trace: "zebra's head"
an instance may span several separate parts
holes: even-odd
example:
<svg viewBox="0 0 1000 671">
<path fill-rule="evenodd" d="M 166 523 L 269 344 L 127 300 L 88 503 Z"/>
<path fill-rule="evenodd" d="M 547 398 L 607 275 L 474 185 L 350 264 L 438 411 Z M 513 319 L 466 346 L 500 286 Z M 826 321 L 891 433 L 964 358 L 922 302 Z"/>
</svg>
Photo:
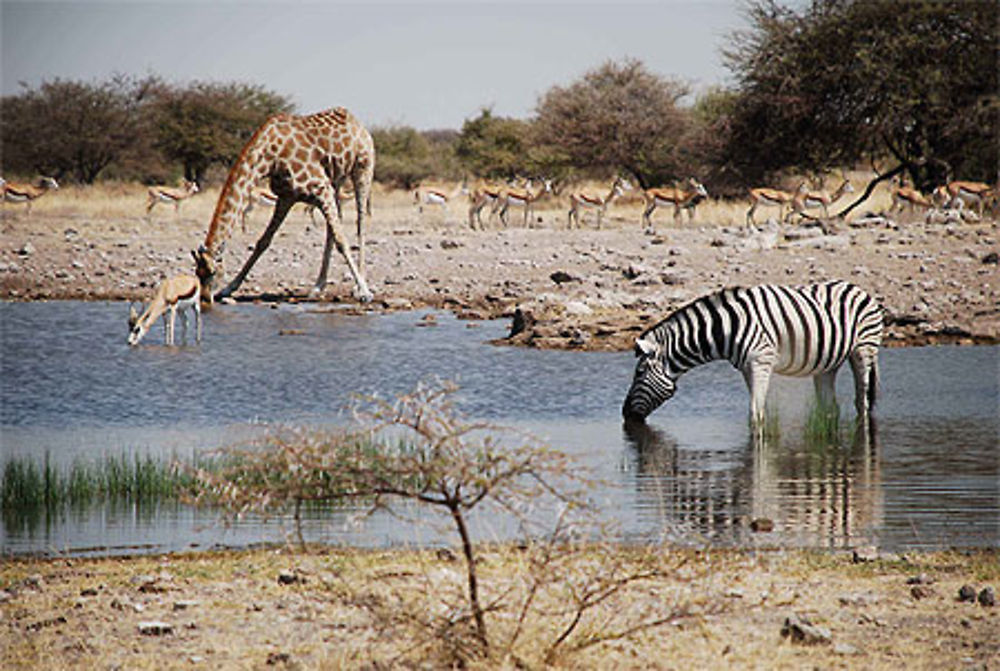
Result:
<svg viewBox="0 0 1000 671">
<path fill-rule="evenodd" d="M 673 396 L 676 388 L 675 378 L 671 373 L 662 355 L 661 345 L 651 338 L 643 337 L 636 340 L 635 353 L 638 359 L 633 380 L 622 407 L 623 417 L 628 421 L 643 421 L 654 410 Z"/>
</svg>

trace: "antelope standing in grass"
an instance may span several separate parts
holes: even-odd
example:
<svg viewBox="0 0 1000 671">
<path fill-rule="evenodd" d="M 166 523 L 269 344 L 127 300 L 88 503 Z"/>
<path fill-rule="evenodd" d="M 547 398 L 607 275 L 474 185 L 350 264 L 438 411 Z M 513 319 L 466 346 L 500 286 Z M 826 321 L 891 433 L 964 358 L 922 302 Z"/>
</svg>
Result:
<svg viewBox="0 0 1000 671">
<path fill-rule="evenodd" d="M 841 198 L 845 194 L 854 192 L 854 187 L 845 178 L 841 184 L 832 194 L 822 190 L 811 190 L 800 187 L 792 201 L 792 208 L 793 212 L 805 218 L 812 218 L 805 211 L 818 208 L 822 209 L 824 220 L 829 218 L 829 206 Z"/>
<path fill-rule="evenodd" d="M 994 197 L 993 187 L 982 182 L 952 181 L 938 189 L 943 189 L 947 206 L 960 210 L 967 204 L 975 205 L 977 214 L 982 217 L 986 202 Z"/>
<path fill-rule="evenodd" d="M 477 220 L 481 230 L 485 230 L 485 226 L 482 221 L 481 212 L 488 204 L 490 208 L 490 220 L 497 215 L 508 190 L 516 187 L 516 180 L 510 180 L 505 184 L 497 184 L 482 182 L 478 184 L 470 191 L 469 196 L 470 201 L 468 214 L 470 228 L 474 230 Z"/>
<path fill-rule="evenodd" d="M 551 181 L 544 178 L 542 188 L 533 193 L 530 179 L 524 189 L 512 188 L 508 189 L 502 200 L 502 205 L 500 209 L 500 217 L 505 227 L 508 226 L 507 212 L 511 206 L 522 207 L 524 211 L 524 223 L 525 227 L 530 227 L 529 220 L 534 204 L 547 193 L 551 191 Z"/>
<path fill-rule="evenodd" d="M 432 186 L 421 186 L 414 190 L 414 204 L 417 205 L 419 214 L 423 214 L 423 209 L 424 205 L 434 205 L 440 207 L 443 215 L 447 214 L 448 205 L 451 200 L 462 193 L 468 193 L 468 189 L 465 181 L 461 181 L 453 190 L 448 191 L 440 187 Z"/>
<path fill-rule="evenodd" d="M 196 326 L 196 341 L 201 342 L 201 283 L 198 277 L 191 275 L 178 275 L 165 280 L 158 286 L 152 300 L 140 316 L 132 305 L 130 307 L 128 344 L 132 346 L 138 345 L 158 319 L 162 316 L 164 320 L 165 332 L 165 344 L 171 346 L 175 344 L 175 320 L 179 311 L 186 341 L 187 335 L 187 309 L 191 309 L 195 312 Z"/>
<path fill-rule="evenodd" d="M 795 195 L 787 191 L 763 187 L 750 189 L 750 207 L 747 211 L 746 216 L 746 223 L 747 227 L 755 225 L 754 215 L 757 209 L 763 207 L 774 207 L 778 208 L 778 217 L 779 221 L 783 221 L 785 217 L 790 216 L 785 214 L 785 208 L 790 206 Z"/>
<path fill-rule="evenodd" d="M 150 215 L 154 207 L 160 203 L 174 204 L 175 213 L 179 213 L 181 202 L 199 192 L 199 188 L 196 182 L 184 180 L 182 188 L 176 188 L 161 186 L 154 186 L 149 188 L 147 194 L 147 200 L 146 215 Z"/>
<path fill-rule="evenodd" d="M 32 203 L 50 190 L 56 190 L 60 187 L 54 178 L 42 176 L 35 185 L 26 183 L 8 182 L 4 179 L 1 186 L 3 202 L 20 203 L 26 203 L 26 213 L 30 215 Z"/>
<path fill-rule="evenodd" d="M 677 221 L 681 216 L 681 211 L 687 208 L 689 215 L 689 221 L 693 220 L 695 208 L 699 202 L 708 196 L 707 191 L 703 185 L 693 178 L 688 178 L 687 183 L 687 188 L 672 187 L 647 189 L 643 192 L 645 207 L 642 217 L 642 221 L 648 228 L 652 229 L 651 215 L 658 206 L 674 205 L 674 220 Z"/>
<path fill-rule="evenodd" d="M 610 203 L 617 197 L 623 196 L 624 192 L 632 188 L 630 183 L 625 179 L 619 176 L 614 181 L 608 194 L 603 197 L 583 192 L 575 192 L 570 194 L 570 209 L 568 213 L 568 228 L 573 228 L 574 220 L 579 228 L 581 210 L 590 209 L 595 211 L 597 224 L 597 228 L 601 229 L 602 219 Z"/>
<path fill-rule="evenodd" d="M 908 208 L 911 214 L 918 208 L 929 210 L 935 207 L 934 202 L 915 188 L 903 184 L 893 189 L 892 196 L 893 203 L 890 209 L 890 212 L 902 211 Z"/>
</svg>

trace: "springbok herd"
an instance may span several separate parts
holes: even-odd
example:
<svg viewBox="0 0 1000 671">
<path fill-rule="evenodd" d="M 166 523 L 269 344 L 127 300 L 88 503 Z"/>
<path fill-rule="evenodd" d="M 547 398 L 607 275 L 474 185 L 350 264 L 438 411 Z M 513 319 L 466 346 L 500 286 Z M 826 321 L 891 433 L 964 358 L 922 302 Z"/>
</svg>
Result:
<svg viewBox="0 0 1000 671">
<path fill-rule="evenodd" d="M 539 188 L 532 179 L 515 178 L 505 183 L 493 183 L 481 180 L 472 187 L 465 179 L 452 188 L 439 185 L 422 185 L 413 190 L 413 202 L 421 215 L 425 206 L 438 206 L 444 211 L 463 195 L 468 196 L 468 223 L 471 229 L 486 229 L 481 212 L 489 206 L 489 220 L 498 216 L 504 225 L 509 225 L 508 212 L 512 207 L 522 209 L 524 225 L 529 225 L 534 203 L 552 191 L 552 181 L 541 178 Z M 986 212 L 999 216 L 1000 199 L 997 185 L 967 181 L 952 181 L 936 188 L 928 195 L 904 183 L 894 186 L 891 191 L 892 204 L 888 214 L 924 212 L 927 222 L 982 218 Z M 845 178 L 833 192 L 811 189 L 804 181 L 793 191 L 765 187 L 749 188 L 749 208 L 746 212 L 747 227 L 756 224 L 755 215 L 759 209 L 777 209 L 777 220 L 786 223 L 796 215 L 804 219 L 818 219 L 809 210 L 821 210 L 823 219 L 829 219 L 829 206 L 856 190 Z M 642 225 L 652 228 L 651 215 L 657 207 L 673 207 L 675 221 L 686 210 L 693 221 L 697 205 L 708 197 L 708 192 L 698 180 L 691 178 L 679 186 L 652 188 L 638 191 L 643 200 Z M 589 213 L 599 229 L 611 203 L 634 189 L 628 179 L 618 176 L 612 182 L 606 195 L 582 189 L 568 191 L 567 228 L 580 227 L 583 217 Z M 26 205 L 26 213 L 30 214 L 32 203 L 50 191 L 60 189 L 57 180 L 42 175 L 35 183 L 8 182 L 0 176 L 0 202 Z M 146 215 L 150 216 L 157 204 L 172 204 L 178 213 L 182 202 L 200 192 L 198 183 L 181 179 L 180 187 L 152 186 L 147 189 Z M 255 188 L 244 214 L 244 218 L 256 207 L 273 208 L 279 198 L 265 185 Z M 347 188 L 341 195 L 341 200 L 350 199 L 354 194 Z M 309 212 L 315 223 L 315 207 L 309 206 Z"/>
</svg>

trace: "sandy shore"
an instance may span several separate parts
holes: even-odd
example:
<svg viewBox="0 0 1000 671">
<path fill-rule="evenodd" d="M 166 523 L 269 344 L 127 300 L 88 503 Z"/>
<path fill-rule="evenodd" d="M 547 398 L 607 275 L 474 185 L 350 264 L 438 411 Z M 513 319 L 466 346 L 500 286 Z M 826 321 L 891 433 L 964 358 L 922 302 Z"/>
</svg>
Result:
<svg viewBox="0 0 1000 671">
<path fill-rule="evenodd" d="M 978 603 L 981 594 L 997 587 L 1000 563 L 995 552 L 941 553 L 887 556 L 859 563 L 850 554 L 797 551 L 693 551 L 656 548 L 619 548 L 615 569 L 644 575 L 589 609 L 546 667 L 544 656 L 574 617 L 569 589 L 593 568 L 593 556 L 584 549 L 566 562 L 560 579 L 537 590 L 527 615 L 522 615 L 531 565 L 517 547 L 487 549 L 479 565 L 484 594 L 494 606 L 486 618 L 494 652 L 485 660 L 467 654 L 470 634 L 452 620 L 462 620 L 464 569 L 451 552 L 325 550 L 305 553 L 271 550 L 105 559 L 6 560 L 0 566 L 0 654 L 5 669 L 334 668 L 447 668 L 461 658 L 472 668 L 731 669 L 735 668 L 1000 669 L 1000 608 Z M 592 646 L 587 643 L 659 619 L 660 625 Z M 972 600 L 959 599 L 964 585 Z"/>
<path fill-rule="evenodd" d="M 837 222 L 834 233 L 825 235 L 816 227 L 769 228 L 748 234 L 740 224 L 743 210 L 739 205 L 710 204 L 698 210 L 696 221 L 676 224 L 668 212 L 655 213 L 656 231 L 643 231 L 637 204 L 616 205 L 600 231 L 588 220 L 582 229 L 566 230 L 565 213 L 556 200 L 540 203 L 531 228 L 524 228 L 517 212 L 506 230 L 495 219 L 486 232 L 469 230 L 464 202 L 418 214 L 405 193 L 377 195 L 367 248 L 367 275 L 376 300 L 360 309 L 397 310 L 433 306 L 473 319 L 511 317 L 520 309 L 527 326 L 511 343 L 550 348 L 629 349 L 636 334 L 691 299 L 726 286 L 774 282 L 797 284 L 839 278 L 851 280 L 877 297 L 888 310 L 887 344 L 920 344 L 929 342 L 992 343 L 1000 341 L 1000 284 L 997 261 L 999 235 L 996 221 L 927 224 L 920 218 L 866 224 Z M 193 270 L 190 253 L 204 238 L 217 194 L 210 190 L 186 202 L 178 215 L 165 207 L 144 218 L 142 192 L 124 188 L 119 196 L 104 195 L 96 205 L 85 190 L 66 190 L 36 204 L 30 216 L 17 206 L 6 206 L 0 221 L 0 297 L 17 300 L 65 299 L 116 300 L 146 298 L 164 276 Z M 299 206 L 293 212 L 236 296 L 238 300 L 304 300 L 317 275 L 325 234 Z M 225 271 L 229 276 L 240 268 L 270 215 L 258 210 L 249 215 L 247 232 L 237 231 L 227 248 Z M 352 303 L 352 283 L 342 260 L 334 254 L 329 283 L 320 301 Z M 353 222 L 344 231 L 353 241 Z"/>
</svg>

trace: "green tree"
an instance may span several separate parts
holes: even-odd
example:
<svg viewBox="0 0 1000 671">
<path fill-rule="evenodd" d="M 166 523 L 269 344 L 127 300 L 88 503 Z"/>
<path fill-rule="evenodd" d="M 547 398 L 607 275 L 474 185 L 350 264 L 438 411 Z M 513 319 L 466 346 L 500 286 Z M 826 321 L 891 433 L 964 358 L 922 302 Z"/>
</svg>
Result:
<svg viewBox="0 0 1000 671">
<path fill-rule="evenodd" d="M 492 179 L 507 179 L 518 175 L 533 174 L 539 166 L 533 160 L 531 125 L 528 121 L 504 117 L 496 117 L 489 108 L 483 108 L 477 118 L 465 120 L 455 151 L 460 162 L 475 175 Z"/>
<path fill-rule="evenodd" d="M 371 132 L 375 144 L 377 157 L 375 172 L 375 179 L 381 183 L 388 184 L 404 189 L 412 189 L 424 179 L 432 174 L 434 169 L 430 144 L 425 137 L 411 127 L 394 126 L 386 128 L 373 128 Z"/>
<path fill-rule="evenodd" d="M 862 161 L 892 160 L 894 167 L 879 177 L 885 179 L 905 171 L 922 190 L 952 178 L 992 181 L 997 176 L 998 132 L 997 25 L 1000 5 L 994 2 L 915 0 L 902 4 L 893 0 L 815 0 L 800 12 L 770 0 L 753 0 L 748 7 L 752 28 L 736 35 L 725 55 L 737 81 L 739 100 L 731 112 L 727 159 L 745 177 L 754 182 L 789 166 L 818 171 Z"/>
<path fill-rule="evenodd" d="M 243 147 L 258 127 L 272 114 L 291 111 L 295 108 L 287 97 L 267 90 L 259 85 L 234 82 L 227 83 L 199 82 L 183 88 L 169 87 L 159 93 L 152 109 L 156 147 L 169 159 L 180 163 L 183 167 L 185 179 L 202 183 L 207 168 L 216 163 L 228 165 L 235 161 Z"/>
<path fill-rule="evenodd" d="M 639 60 L 627 59 L 620 63 L 610 61 L 587 73 L 579 80 L 566 87 L 555 86 L 541 97 L 537 106 L 536 137 L 571 168 L 588 171 L 614 172 L 623 170 L 632 174 L 643 187 L 682 177 L 687 169 L 681 159 L 680 140 L 686 131 L 686 117 L 677 102 L 689 92 L 688 86 L 649 72 Z"/>
<path fill-rule="evenodd" d="M 104 170 L 127 155 L 136 155 L 143 147 L 143 115 L 151 94 L 159 83 L 152 77 L 140 80 L 118 75 L 103 83 L 93 83 L 58 79 L 43 82 L 37 89 L 26 88 L 19 95 L 5 96 L 0 102 L 0 113 L 2 117 L 3 169 L 7 173 L 44 174 L 60 179 L 68 176 L 82 183 L 93 183 Z"/>
</svg>

